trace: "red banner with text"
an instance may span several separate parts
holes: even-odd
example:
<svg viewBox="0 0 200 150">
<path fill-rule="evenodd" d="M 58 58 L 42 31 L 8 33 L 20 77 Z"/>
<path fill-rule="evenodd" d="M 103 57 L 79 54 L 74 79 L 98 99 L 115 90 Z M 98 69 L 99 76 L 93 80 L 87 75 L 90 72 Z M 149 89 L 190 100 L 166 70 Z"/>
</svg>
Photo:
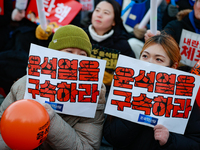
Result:
<svg viewBox="0 0 200 150">
<path fill-rule="evenodd" d="M 68 24 L 72 21 L 81 9 L 82 7 L 82 5 L 78 2 L 74 0 L 44 0 L 44 4 L 45 14 L 47 20 L 47 24 L 51 26 L 52 27 L 54 32 L 60 27 Z M 36 0 L 31 0 L 27 9 L 26 14 L 26 18 L 27 18 L 33 22 L 34 22 L 37 24 L 39 24 L 39 20 L 37 7 Z"/>
</svg>

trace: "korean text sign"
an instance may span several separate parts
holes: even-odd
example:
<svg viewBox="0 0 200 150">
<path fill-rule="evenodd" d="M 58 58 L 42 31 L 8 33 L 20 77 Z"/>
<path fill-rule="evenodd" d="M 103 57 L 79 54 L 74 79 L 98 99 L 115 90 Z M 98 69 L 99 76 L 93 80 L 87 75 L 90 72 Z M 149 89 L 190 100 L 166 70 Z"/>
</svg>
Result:
<svg viewBox="0 0 200 150">
<path fill-rule="evenodd" d="M 46 19 L 47 19 L 47 24 L 52 27 L 53 31 L 55 31 L 60 27 L 69 24 L 75 17 L 81 9 L 82 7 L 82 5 L 78 2 L 74 0 L 43 0 L 44 7 Z M 36 2 L 36 0 L 31 0 L 26 11 L 26 18 L 37 24 L 39 24 L 38 12 Z"/>
<path fill-rule="evenodd" d="M 25 99 L 32 99 L 37 101 L 41 103 L 49 103 L 52 107 L 56 111 L 60 113 L 78 116 L 93 118 L 95 115 L 96 110 L 100 93 L 106 62 L 107 61 L 73 54 L 68 53 L 50 49 L 33 44 L 31 44 L 29 55 L 26 86 Z"/>
<path fill-rule="evenodd" d="M 181 38 L 179 44 L 181 54 L 182 58 L 181 61 L 182 63 L 191 67 L 193 67 L 200 58 L 200 45 L 199 40 L 200 42 L 200 38 L 199 34 L 183 29 L 182 31 Z"/>
<path fill-rule="evenodd" d="M 192 109 L 199 86 L 200 81 L 200 77 L 193 74 L 157 65 L 125 56 L 119 55 L 118 61 L 114 75 L 110 91 L 105 110 L 105 113 L 125 119 L 136 123 L 153 127 L 158 124 L 161 124 L 168 128 L 168 130 L 177 133 L 184 134 L 185 128 L 192 110 Z"/>
<path fill-rule="evenodd" d="M 115 70 L 116 65 L 117 63 L 118 57 L 120 53 L 120 51 L 118 50 L 105 47 L 100 46 L 97 44 L 93 44 L 92 47 L 91 57 L 105 60 L 107 61 L 106 65 L 106 69 L 111 71 Z"/>
</svg>

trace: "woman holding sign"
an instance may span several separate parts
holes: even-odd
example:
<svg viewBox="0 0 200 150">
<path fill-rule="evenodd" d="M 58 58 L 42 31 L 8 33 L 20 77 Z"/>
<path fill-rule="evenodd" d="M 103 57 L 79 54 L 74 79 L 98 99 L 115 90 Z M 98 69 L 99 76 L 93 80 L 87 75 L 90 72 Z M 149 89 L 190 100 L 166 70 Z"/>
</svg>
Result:
<svg viewBox="0 0 200 150">
<path fill-rule="evenodd" d="M 106 90 L 104 84 L 102 84 L 97 107 L 95 117 L 93 118 L 81 117 L 63 114 L 57 113 L 52 109 L 50 105 L 45 103 L 44 106 L 48 113 L 50 118 L 50 127 L 49 132 L 47 138 L 39 148 L 47 150 L 54 149 L 63 149 L 67 150 L 76 149 L 81 150 L 86 149 L 84 150 L 93 149 L 99 149 L 101 141 L 104 119 L 105 95 Z M 49 48 L 56 50 L 83 56 L 90 56 L 91 52 L 92 46 L 88 37 L 86 33 L 80 28 L 76 26 L 72 25 L 67 25 L 58 29 L 55 33 L 51 42 L 48 47 Z M 12 87 L 9 93 L 3 102 L 0 107 L 0 119 L 3 113 L 7 107 L 15 101 L 23 99 L 25 94 L 26 86 L 26 82 L 27 76 L 25 76 L 16 81 Z M 10 149 L 3 140 L 0 134 L 0 150 Z M 22 117 L 23 120 L 23 114 Z"/>
<path fill-rule="evenodd" d="M 199 114 L 200 116 L 200 110 L 195 102 L 188 122 L 184 135 L 179 134 L 170 132 L 164 125 L 159 124 L 154 126 L 153 128 L 135 123 L 116 117 L 112 116 L 108 116 L 104 125 L 104 136 L 107 141 L 116 149 L 122 149 L 127 150 L 131 149 L 142 150 L 162 150 L 160 149 L 170 150 L 174 149 L 181 150 L 187 150 L 191 149 L 193 150 L 200 149 L 200 119 Z M 176 42 L 170 35 L 160 35 L 154 36 L 150 38 L 146 41 L 144 46 L 141 52 L 140 59 L 147 62 L 156 64 L 176 69 L 178 67 L 181 57 L 178 44 Z"/>
</svg>

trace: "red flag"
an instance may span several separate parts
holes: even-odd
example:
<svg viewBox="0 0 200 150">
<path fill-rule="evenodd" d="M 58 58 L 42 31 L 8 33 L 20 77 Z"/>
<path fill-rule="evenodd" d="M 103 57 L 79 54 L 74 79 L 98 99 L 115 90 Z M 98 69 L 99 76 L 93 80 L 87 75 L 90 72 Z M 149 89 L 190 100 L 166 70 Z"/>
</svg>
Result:
<svg viewBox="0 0 200 150">
<path fill-rule="evenodd" d="M 4 0 L 0 0 L 0 15 L 4 15 Z"/>
<path fill-rule="evenodd" d="M 78 13 L 81 10 L 82 6 L 80 3 L 74 0 L 44 0 L 44 5 L 45 13 L 48 25 L 51 25 L 55 32 L 59 27 L 66 25 L 70 23 Z M 36 0 L 31 0 L 31 2 L 30 2 L 26 12 L 26 17 L 37 24 L 39 24 L 38 12 L 37 9 Z"/>
</svg>

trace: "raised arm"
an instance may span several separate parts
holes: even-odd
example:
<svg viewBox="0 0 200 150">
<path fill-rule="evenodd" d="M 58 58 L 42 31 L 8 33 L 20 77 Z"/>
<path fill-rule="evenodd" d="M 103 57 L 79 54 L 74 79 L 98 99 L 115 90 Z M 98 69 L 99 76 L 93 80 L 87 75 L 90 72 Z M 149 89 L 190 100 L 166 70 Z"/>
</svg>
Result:
<svg viewBox="0 0 200 150">
<path fill-rule="evenodd" d="M 15 7 L 15 8 L 12 13 L 12 16 L 11 17 L 13 21 L 21 21 L 25 16 L 25 10 L 27 6 L 28 0 L 16 0 Z"/>
</svg>

